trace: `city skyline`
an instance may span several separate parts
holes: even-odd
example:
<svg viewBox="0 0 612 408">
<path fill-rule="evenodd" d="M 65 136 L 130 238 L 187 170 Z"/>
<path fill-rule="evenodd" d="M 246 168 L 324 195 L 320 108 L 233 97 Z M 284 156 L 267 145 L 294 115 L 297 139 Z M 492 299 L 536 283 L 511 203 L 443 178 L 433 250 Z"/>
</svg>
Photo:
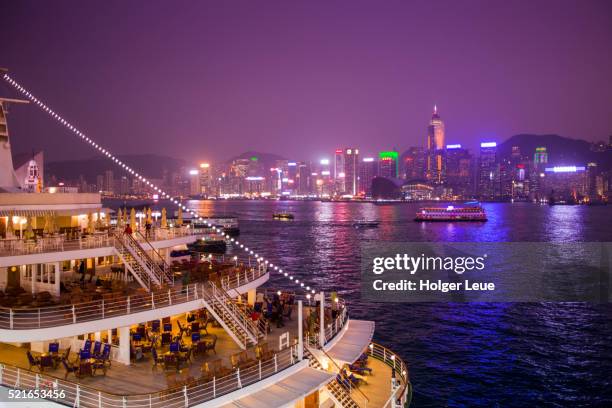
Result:
<svg viewBox="0 0 612 408">
<path fill-rule="evenodd" d="M 179 6 L 159 3 L 143 9 L 134 4 L 109 3 L 93 16 L 85 5 L 73 2 L 45 3 L 8 3 L 5 9 L 12 18 L 6 28 L 13 40 L 6 43 L 2 64 L 9 67 L 15 77 L 44 92 L 48 102 L 114 150 L 132 154 L 142 152 L 164 153 L 194 161 L 231 157 L 232 145 L 244 146 L 244 150 L 276 151 L 287 157 L 300 155 L 314 159 L 339 146 L 359 146 L 364 152 L 421 145 L 426 132 L 422 125 L 436 103 L 445 120 L 447 140 L 476 149 L 480 140 L 502 140 L 519 133 L 554 134 L 594 141 L 605 140 L 612 131 L 612 92 L 608 73 L 612 71 L 612 57 L 607 50 L 612 33 L 609 2 L 540 2 L 531 4 L 451 3 L 422 4 L 390 3 L 384 8 L 360 4 L 347 9 L 342 3 L 293 5 L 270 3 L 256 8 L 243 4 L 229 5 L 201 4 L 188 11 Z M 45 150 L 49 158 L 88 157 L 88 152 L 78 145 L 68 153 L 58 142 L 69 141 L 68 135 L 28 107 L 16 107 L 10 112 L 15 151 L 31 150 L 32 146 Z M 169 15 L 182 20 L 181 30 L 163 17 Z"/>
</svg>

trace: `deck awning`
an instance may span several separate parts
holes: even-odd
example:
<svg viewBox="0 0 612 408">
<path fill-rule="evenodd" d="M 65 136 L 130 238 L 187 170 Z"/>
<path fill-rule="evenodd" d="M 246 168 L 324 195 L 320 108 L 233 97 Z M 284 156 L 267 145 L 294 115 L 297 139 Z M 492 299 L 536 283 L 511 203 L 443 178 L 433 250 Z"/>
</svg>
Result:
<svg viewBox="0 0 612 408">
<path fill-rule="evenodd" d="M 14 216 L 23 217 L 33 217 L 56 216 L 69 216 L 87 214 L 90 212 L 93 214 L 99 212 L 107 214 L 113 212 L 111 209 L 98 207 L 96 208 L 66 209 L 45 209 L 11 208 L 0 208 L 0 217 Z"/>
<path fill-rule="evenodd" d="M 375 325 L 374 321 L 357 320 L 349 319 L 347 328 L 338 334 L 341 338 L 333 343 L 331 347 L 325 351 L 333 359 L 338 362 L 347 363 L 354 363 L 358 358 L 369 345 L 372 341 Z"/>
<path fill-rule="evenodd" d="M 249 408 L 292 407 L 296 402 L 320 388 L 331 380 L 336 375 L 308 367 L 306 367 L 283 379 L 261 390 L 240 398 L 222 406 L 221 408 Z"/>
</svg>

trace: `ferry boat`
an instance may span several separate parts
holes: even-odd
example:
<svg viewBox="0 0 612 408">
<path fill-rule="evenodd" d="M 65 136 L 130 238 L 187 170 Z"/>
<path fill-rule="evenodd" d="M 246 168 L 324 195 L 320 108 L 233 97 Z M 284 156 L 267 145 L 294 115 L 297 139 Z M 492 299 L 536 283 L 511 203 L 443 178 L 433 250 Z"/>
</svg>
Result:
<svg viewBox="0 0 612 408">
<path fill-rule="evenodd" d="M 294 215 L 290 213 L 276 213 L 271 217 L 276 220 L 292 220 L 294 219 Z"/>
<path fill-rule="evenodd" d="M 480 206 L 472 206 L 456 207 L 452 205 L 445 207 L 431 207 L 421 208 L 416 214 L 415 221 L 420 222 L 443 221 L 447 222 L 464 221 L 480 222 L 487 221 L 487 218 L 484 209 Z"/>
<path fill-rule="evenodd" d="M 45 406 L 152 408 L 205 407 L 404 407 L 410 403 L 412 389 L 407 364 L 393 351 L 372 341 L 375 322 L 350 318 L 346 303 L 334 293 L 299 294 L 261 289 L 278 267 L 254 258 L 211 256 L 171 261 L 171 253 L 213 234 L 210 230 L 179 222 L 157 223 L 145 230 L 130 217 L 131 234 L 125 229 L 123 216 L 111 225 L 111 211 L 103 206 L 98 193 L 20 193 L 13 170 L 6 126 L 0 126 L 0 251 L 0 394 L 45 399 Z M 7 122 L 0 99 L 0 125 Z M 230 246 L 234 239 L 225 237 Z"/>
<path fill-rule="evenodd" d="M 185 220 L 189 220 L 193 223 L 196 228 L 208 228 L 206 222 L 210 223 L 212 226 L 223 229 L 224 234 L 227 234 L 233 237 L 239 236 L 240 234 L 239 222 L 237 217 L 232 215 L 204 216 L 202 221 L 191 220 L 192 218 L 191 214 L 187 213 L 189 214 L 185 214 Z"/>
<path fill-rule="evenodd" d="M 380 223 L 379 221 L 365 220 L 359 220 L 353 223 L 353 227 L 357 229 L 368 228 L 376 228 L 378 227 Z"/>
</svg>

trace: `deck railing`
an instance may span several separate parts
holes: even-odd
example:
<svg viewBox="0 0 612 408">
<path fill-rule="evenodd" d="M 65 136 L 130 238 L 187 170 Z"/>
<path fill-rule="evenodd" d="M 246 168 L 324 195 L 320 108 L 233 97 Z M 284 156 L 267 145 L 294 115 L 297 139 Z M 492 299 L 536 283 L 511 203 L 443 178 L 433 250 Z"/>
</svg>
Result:
<svg viewBox="0 0 612 408">
<path fill-rule="evenodd" d="M 344 328 L 346 323 L 348 320 L 348 313 L 347 308 L 343 300 L 336 298 L 339 301 L 335 303 L 339 311 L 339 313 L 333 321 L 333 322 L 326 325 L 325 332 L 325 342 L 326 344 L 330 341 Z"/>
<path fill-rule="evenodd" d="M 132 295 L 122 299 L 108 300 L 104 299 L 80 303 L 37 308 L 12 308 L 0 307 L 0 329 L 24 330 L 54 327 L 132 314 L 149 310 L 153 310 L 191 301 L 197 300 L 200 296 L 204 283 L 198 283 L 142 294 Z M 252 273 L 248 273 L 241 280 L 233 279 L 229 280 L 230 288 L 235 288 L 265 275 L 266 271 L 256 270 Z"/>
<path fill-rule="evenodd" d="M 105 408 L 179 408 L 194 406 L 240 389 L 269 377 L 299 362 L 297 355 L 297 346 L 292 346 L 276 353 L 273 358 L 256 364 L 243 370 L 237 369 L 230 374 L 204 382 L 200 379 L 184 385 L 152 393 L 123 395 L 105 392 L 74 382 L 12 366 L 0 364 L 0 384 L 10 388 L 21 390 L 39 390 L 40 395 L 47 395 L 52 394 L 48 399 L 65 405 L 86 408 L 92 407 Z"/>
<path fill-rule="evenodd" d="M 390 397 L 383 407 L 384 408 L 404 407 L 407 401 L 411 400 L 411 394 L 412 390 L 409 375 L 408 367 L 398 354 L 395 353 L 389 349 L 377 343 L 372 343 L 368 346 L 367 353 L 368 355 L 381 361 L 391 367 L 395 373 L 395 377 L 398 382 L 396 387 L 392 391 Z"/>
<path fill-rule="evenodd" d="M 14 239 L 0 239 L 0 257 L 5 256 L 13 256 L 43 253 L 87 249 L 109 247 L 113 246 L 113 229 L 110 230 L 97 232 L 93 234 L 83 236 L 76 239 L 68 239 L 63 235 L 55 235 L 42 237 L 38 237 L 34 240 Z M 205 228 L 175 227 L 173 228 L 164 229 L 158 228 L 151 231 L 150 241 L 156 241 L 165 240 L 188 236 L 211 234 L 211 229 Z M 145 237 L 139 238 L 136 233 L 135 239 L 139 241 L 143 241 Z"/>
<path fill-rule="evenodd" d="M 326 300 L 326 308 L 333 303 L 336 308 L 339 312 L 332 322 L 326 324 L 325 329 L 325 344 L 329 343 L 332 339 L 334 339 L 338 333 L 344 329 L 348 320 L 348 309 L 343 299 L 337 298 L 337 301 L 328 297 Z M 304 332 L 305 339 L 304 340 L 307 345 L 311 347 L 315 347 L 319 348 L 321 346 L 320 341 L 320 327 L 317 323 L 313 333 Z M 316 314 L 318 317 L 320 312 L 318 308 L 313 308 L 311 312 Z"/>
</svg>

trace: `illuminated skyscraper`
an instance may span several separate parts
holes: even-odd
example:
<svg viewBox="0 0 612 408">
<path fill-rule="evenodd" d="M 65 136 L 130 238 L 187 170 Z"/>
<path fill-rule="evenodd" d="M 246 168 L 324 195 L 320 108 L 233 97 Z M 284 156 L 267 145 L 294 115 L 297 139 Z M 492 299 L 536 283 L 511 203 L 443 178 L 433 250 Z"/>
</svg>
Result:
<svg viewBox="0 0 612 408">
<path fill-rule="evenodd" d="M 333 176 L 335 187 L 335 193 L 343 194 L 345 190 L 345 183 L 344 160 L 343 149 L 336 149 L 334 157 L 334 167 Z"/>
<path fill-rule="evenodd" d="M 403 153 L 400 158 L 400 172 L 399 177 L 404 178 L 407 180 L 421 179 L 425 179 L 427 158 L 427 150 L 422 147 L 411 147 Z"/>
<path fill-rule="evenodd" d="M 394 151 L 384 151 L 379 153 L 378 176 L 382 177 L 393 178 L 398 178 L 398 164 L 399 156 L 398 152 Z"/>
<path fill-rule="evenodd" d="M 445 135 L 444 124 L 437 111 L 437 106 L 434 106 L 434 109 L 430 123 L 428 127 L 427 148 L 428 153 L 427 158 L 427 171 L 426 175 L 428 180 L 435 184 L 440 184 L 444 182 L 444 163 Z"/>
<path fill-rule="evenodd" d="M 547 148 L 545 147 L 536 147 L 534 155 L 534 165 L 538 168 L 540 164 L 544 164 L 548 163 L 548 159 Z"/>
<path fill-rule="evenodd" d="M 360 164 L 359 175 L 359 195 L 371 196 L 371 192 L 372 180 L 377 174 L 376 168 L 377 164 L 373 157 L 367 157 L 363 158 Z"/>
<path fill-rule="evenodd" d="M 494 199 L 499 193 L 499 178 L 497 162 L 497 144 L 494 142 L 484 142 L 480 144 L 480 153 L 478 173 L 478 188 L 480 197 L 484 199 Z"/>
<path fill-rule="evenodd" d="M 344 194 L 357 195 L 358 191 L 359 160 L 359 150 L 355 148 L 345 148 L 344 151 L 344 186 L 345 184 Z"/>
<path fill-rule="evenodd" d="M 448 187 L 452 188 L 453 195 L 467 197 L 470 191 L 471 169 L 471 157 L 467 149 L 462 148 L 461 144 L 451 144 L 446 146 L 446 163 L 445 167 L 446 171 L 446 182 Z"/>
<path fill-rule="evenodd" d="M 200 194 L 206 197 L 212 195 L 213 178 L 212 176 L 211 167 L 209 163 L 200 163 L 200 168 L 199 172 L 200 178 Z"/>
</svg>

